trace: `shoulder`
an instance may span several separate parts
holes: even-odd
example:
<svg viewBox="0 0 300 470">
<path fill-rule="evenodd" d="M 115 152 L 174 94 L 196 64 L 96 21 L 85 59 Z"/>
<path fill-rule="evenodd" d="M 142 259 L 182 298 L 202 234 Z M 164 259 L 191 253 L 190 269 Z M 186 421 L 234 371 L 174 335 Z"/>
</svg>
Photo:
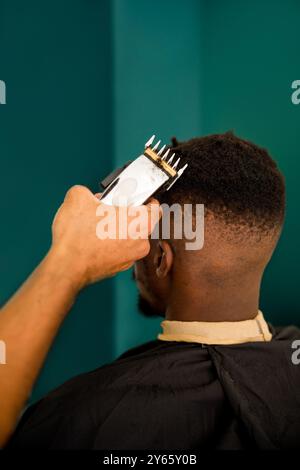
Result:
<svg viewBox="0 0 300 470">
<path fill-rule="evenodd" d="M 60 397 L 66 398 L 72 395 L 76 396 L 79 402 L 80 396 L 86 394 L 90 397 L 95 393 L 103 392 L 107 389 L 111 391 L 115 389 L 124 388 L 131 386 L 151 386 L 157 383 L 162 387 L 170 382 L 172 383 L 173 375 L 178 375 L 178 371 L 190 358 L 193 363 L 193 357 L 197 357 L 199 364 L 204 363 L 210 363 L 209 353 L 198 344 L 167 342 L 156 340 L 141 345 L 133 348 L 127 351 L 114 361 L 98 368 L 90 372 L 82 374 L 69 380 L 46 396 L 43 400 L 50 400 Z"/>
<path fill-rule="evenodd" d="M 198 345 L 155 341 L 128 351 L 115 361 L 88 373 L 76 377 L 68 381 L 42 399 L 25 413 L 11 442 L 11 447 L 72 448 L 90 448 L 96 435 L 101 437 L 101 442 L 106 442 L 106 435 L 117 432 L 121 425 L 127 428 L 132 420 L 142 419 L 146 416 L 151 417 L 153 413 L 159 415 L 166 412 L 165 397 L 169 396 L 168 406 L 169 412 L 178 408 L 178 393 L 182 394 L 184 390 L 193 390 L 204 384 L 211 384 L 212 380 L 216 380 L 216 374 L 207 350 Z M 135 410 L 134 414 L 129 410 Z M 186 368 L 188 362 L 190 367 Z"/>
<path fill-rule="evenodd" d="M 284 340 L 292 341 L 296 339 L 300 339 L 300 328 L 294 325 L 283 326 L 279 327 L 275 327 L 271 325 L 270 328 L 273 335 L 273 340 L 276 341 L 286 341 Z"/>
<path fill-rule="evenodd" d="M 69 380 L 48 394 L 31 408 L 34 415 L 43 408 L 48 410 L 48 414 L 77 409 L 88 405 L 102 407 L 98 397 L 113 397 L 129 389 L 147 390 L 156 386 L 160 388 L 176 387 L 179 382 L 190 382 L 191 378 L 185 378 L 186 363 L 190 361 L 194 368 L 210 369 L 211 361 L 208 352 L 199 345 L 183 343 L 164 342 L 157 340 L 139 346 L 128 351 L 111 363 L 98 368 L 90 372 L 79 375 Z"/>
</svg>

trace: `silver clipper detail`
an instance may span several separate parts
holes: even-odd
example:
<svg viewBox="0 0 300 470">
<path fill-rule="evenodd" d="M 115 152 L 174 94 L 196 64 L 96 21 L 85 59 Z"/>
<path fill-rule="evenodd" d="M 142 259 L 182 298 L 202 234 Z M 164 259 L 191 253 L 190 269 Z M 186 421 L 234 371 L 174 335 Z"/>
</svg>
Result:
<svg viewBox="0 0 300 470">
<path fill-rule="evenodd" d="M 101 182 L 105 190 L 102 195 L 101 200 L 104 204 L 119 206 L 136 206 L 144 204 L 157 190 L 163 187 L 168 191 L 183 173 L 188 165 L 186 164 L 178 170 L 177 169 L 180 162 L 180 157 L 173 163 L 175 156 L 174 152 L 169 159 L 170 149 L 165 150 L 166 145 L 163 145 L 159 151 L 160 140 L 153 146 L 155 134 L 146 142 L 144 153 L 137 158 L 120 169 L 115 171 Z"/>
</svg>

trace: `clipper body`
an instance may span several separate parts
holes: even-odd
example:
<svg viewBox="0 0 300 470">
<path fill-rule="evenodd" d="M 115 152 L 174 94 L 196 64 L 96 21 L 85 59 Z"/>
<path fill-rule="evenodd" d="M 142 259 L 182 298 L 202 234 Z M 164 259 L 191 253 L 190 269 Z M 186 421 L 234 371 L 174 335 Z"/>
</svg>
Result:
<svg viewBox="0 0 300 470">
<path fill-rule="evenodd" d="M 135 160 L 126 164 L 124 167 L 114 172 L 106 178 L 101 183 L 105 190 L 100 200 L 105 204 L 119 206 L 136 206 L 144 204 L 157 190 L 164 187 L 168 190 L 182 174 L 186 168 L 187 164 L 177 171 L 177 167 L 179 163 L 180 158 L 174 163 L 175 154 L 167 161 L 169 150 L 164 153 L 165 145 L 158 151 L 160 140 L 153 148 L 152 146 L 155 136 L 153 136 L 145 145 L 144 153 Z"/>
</svg>

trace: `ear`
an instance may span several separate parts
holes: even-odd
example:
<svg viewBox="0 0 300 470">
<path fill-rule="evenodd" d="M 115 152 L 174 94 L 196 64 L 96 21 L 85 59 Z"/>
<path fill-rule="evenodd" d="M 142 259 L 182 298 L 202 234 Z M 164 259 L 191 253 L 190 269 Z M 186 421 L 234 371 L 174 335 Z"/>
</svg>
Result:
<svg viewBox="0 0 300 470">
<path fill-rule="evenodd" d="M 154 257 L 154 261 L 156 272 L 157 277 L 161 279 L 166 277 L 170 271 L 173 263 L 173 252 L 170 244 L 167 241 L 163 240 L 162 241 L 158 241 L 156 251 Z"/>
</svg>

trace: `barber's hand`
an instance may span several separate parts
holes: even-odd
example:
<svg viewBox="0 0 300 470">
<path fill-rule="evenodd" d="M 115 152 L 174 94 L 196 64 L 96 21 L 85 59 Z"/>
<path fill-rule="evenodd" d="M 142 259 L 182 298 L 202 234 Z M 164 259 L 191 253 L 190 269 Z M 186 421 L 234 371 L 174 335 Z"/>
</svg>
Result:
<svg viewBox="0 0 300 470">
<path fill-rule="evenodd" d="M 144 234 L 144 238 L 140 239 L 127 238 L 123 239 L 99 239 L 96 234 L 96 228 L 104 209 L 110 220 L 114 220 L 114 216 L 126 216 L 131 210 L 125 207 L 118 208 L 102 204 L 97 197 L 90 192 L 85 186 L 74 186 L 67 193 L 64 201 L 57 213 L 54 220 L 52 229 L 53 235 L 53 242 L 49 255 L 57 257 L 57 263 L 63 264 L 68 273 L 68 277 L 74 282 L 76 288 L 80 289 L 86 285 L 115 274 L 132 266 L 134 262 L 148 254 L 150 246 L 147 236 L 152 232 L 160 216 L 159 203 L 155 200 L 146 206 L 142 206 L 142 216 L 139 216 L 140 232 Z M 131 215 L 129 221 L 135 219 Z"/>
</svg>

